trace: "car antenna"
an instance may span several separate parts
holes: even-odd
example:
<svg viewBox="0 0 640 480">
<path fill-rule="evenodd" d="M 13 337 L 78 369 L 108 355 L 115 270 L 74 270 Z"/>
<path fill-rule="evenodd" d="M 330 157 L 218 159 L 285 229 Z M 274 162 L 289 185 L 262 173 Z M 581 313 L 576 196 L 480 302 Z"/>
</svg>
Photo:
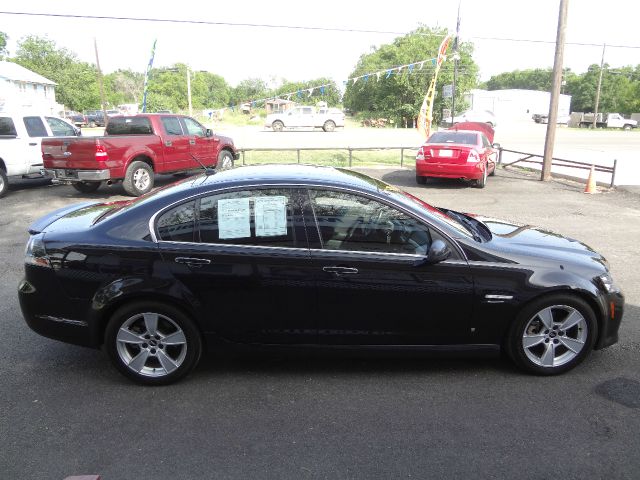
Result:
<svg viewBox="0 0 640 480">
<path fill-rule="evenodd" d="M 191 153 L 190 152 L 191 157 L 202 167 L 204 171 L 207 176 L 212 175 L 216 173 L 215 169 L 205 166 L 196 156 Z"/>
</svg>

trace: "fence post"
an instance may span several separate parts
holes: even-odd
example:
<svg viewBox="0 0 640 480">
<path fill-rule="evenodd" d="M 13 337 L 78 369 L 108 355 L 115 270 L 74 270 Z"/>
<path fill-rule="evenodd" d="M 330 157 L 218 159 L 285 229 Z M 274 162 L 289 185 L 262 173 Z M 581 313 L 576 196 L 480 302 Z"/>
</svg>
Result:
<svg viewBox="0 0 640 480">
<path fill-rule="evenodd" d="M 400 166 L 403 167 L 404 153 L 404 148 L 401 148 L 401 149 Z"/>
<path fill-rule="evenodd" d="M 613 171 L 612 172 L 610 188 L 614 188 L 615 184 L 615 179 L 617 167 L 617 159 L 614 159 Z"/>
<path fill-rule="evenodd" d="M 300 164 L 300 149 L 297 149 L 297 163 Z"/>
<path fill-rule="evenodd" d="M 502 163 L 502 159 L 503 151 L 502 146 L 500 149 L 499 147 L 498 164 L 501 165 Z"/>
<path fill-rule="evenodd" d="M 349 167 L 352 167 L 352 151 L 351 147 L 348 147 L 349 157 Z"/>
<path fill-rule="evenodd" d="M 242 157 L 242 164 L 244 167 L 245 163 L 245 151 L 243 150 L 241 151 Z"/>
</svg>

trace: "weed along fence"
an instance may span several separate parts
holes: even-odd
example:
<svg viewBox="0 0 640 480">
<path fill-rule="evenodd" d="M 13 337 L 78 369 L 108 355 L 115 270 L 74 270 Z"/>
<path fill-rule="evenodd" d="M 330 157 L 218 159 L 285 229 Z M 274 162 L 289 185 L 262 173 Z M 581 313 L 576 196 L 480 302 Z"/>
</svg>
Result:
<svg viewBox="0 0 640 480">
<path fill-rule="evenodd" d="M 239 149 L 242 165 L 270 163 L 301 163 L 347 167 L 379 164 L 393 166 L 415 166 L 415 157 L 419 147 L 411 146 L 412 147 L 402 146 L 398 147 L 336 147 L 308 148 L 243 148 Z"/>
<path fill-rule="evenodd" d="M 552 175 L 560 176 L 572 179 L 582 180 L 586 180 L 592 167 L 596 173 L 597 182 L 613 188 L 615 184 L 617 165 L 617 160 L 613 160 L 613 164 L 609 166 L 586 162 L 576 161 L 558 158 L 553 157 L 552 160 Z M 517 165 L 526 168 L 534 168 L 538 170 L 542 170 L 543 160 L 544 156 L 542 155 L 500 148 L 498 163 L 504 167 L 508 167 Z M 522 157 L 515 160 L 505 162 L 505 153 L 514 154 Z"/>
</svg>

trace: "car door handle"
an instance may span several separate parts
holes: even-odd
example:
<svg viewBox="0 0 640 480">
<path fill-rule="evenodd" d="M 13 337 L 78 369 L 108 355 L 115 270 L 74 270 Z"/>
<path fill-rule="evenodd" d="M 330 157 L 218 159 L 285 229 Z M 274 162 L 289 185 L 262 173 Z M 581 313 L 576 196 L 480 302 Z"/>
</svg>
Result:
<svg viewBox="0 0 640 480">
<path fill-rule="evenodd" d="M 194 139 L 189 139 L 189 143 L 190 145 L 194 145 L 196 144 L 196 140 Z"/>
<path fill-rule="evenodd" d="M 349 267 L 333 266 L 327 266 L 323 267 L 323 272 L 332 273 L 338 275 L 343 275 L 356 274 L 358 273 L 358 269 Z"/>
<path fill-rule="evenodd" d="M 176 263 L 186 264 L 190 266 L 198 266 L 207 265 L 211 263 L 210 259 L 199 258 L 187 257 L 176 257 L 175 260 Z"/>
<path fill-rule="evenodd" d="M 172 141 L 168 140 L 166 141 L 165 142 L 165 146 L 167 147 L 171 147 L 172 145 Z"/>
</svg>

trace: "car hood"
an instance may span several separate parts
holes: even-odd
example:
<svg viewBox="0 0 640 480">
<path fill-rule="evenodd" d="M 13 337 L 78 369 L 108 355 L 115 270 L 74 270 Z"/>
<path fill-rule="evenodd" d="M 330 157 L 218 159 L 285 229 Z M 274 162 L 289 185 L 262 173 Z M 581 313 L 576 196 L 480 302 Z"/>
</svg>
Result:
<svg viewBox="0 0 640 480">
<path fill-rule="evenodd" d="M 599 270 L 608 269 L 608 262 L 604 257 L 587 245 L 577 240 L 532 226 L 518 224 L 508 221 L 492 218 L 475 216 L 474 218 L 485 224 L 492 233 L 492 239 L 485 245 L 495 252 L 509 255 L 533 257 L 555 261 L 562 265 L 570 263 L 579 264 Z"/>
</svg>

